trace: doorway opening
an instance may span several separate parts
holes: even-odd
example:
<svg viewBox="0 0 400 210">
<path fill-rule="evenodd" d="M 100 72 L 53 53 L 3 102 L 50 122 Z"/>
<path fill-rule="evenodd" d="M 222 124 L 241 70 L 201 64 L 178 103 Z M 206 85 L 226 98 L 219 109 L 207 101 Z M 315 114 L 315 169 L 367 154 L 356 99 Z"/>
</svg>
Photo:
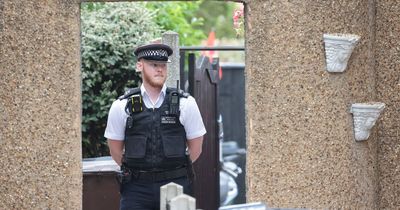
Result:
<svg viewBox="0 0 400 210">
<path fill-rule="evenodd" d="M 216 136 L 215 140 L 219 141 L 220 131 L 223 131 L 223 140 L 233 144 L 225 144 L 226 149 L 233 149 L 232 145 L 236 144 L 238 148 L 246 148 L 245 139 L 244 94 L 245 89 L 244 82 L 244 19 L 242 3 L 212 1 L 186 2 L 157 2 L 149 1 L 145 2 L 81 3 L 82 58 L 82 90 L 83 109 L 82 124 L 83 138 L 82 143 L 83 147 L 82 154 L 85 162 L 93 163 L 106 160 L 109 155 L 106 140 L 103 136 L 106 125 L 108 111 L 113 101 L 128 87 L 134 87 L 140 84 L 140 76 L 135 70 L 135 60 L 133 52 L 135 46 L 158 38 L 163 31 L 172 30 L 179 34 L 181 50 L 181 58 L 188 58 L 181 61 L 181 75 L 187 75 L 184 79 L 189 80 L 189 55 L 197 57 L 207 56 L 211 59 L 217 57 L 219 61 L 217 94 L 215 106 L 217 113 L 214 117 L 212 126 L 216 132 L 206 134 Z M 228 204 L 245 203 L 245 154 L 239 158 L 230 161 L 236 164 L 242 171 L 235 180 L 238 193 Z M 222 50 L 217 48 L 226 46 L 236 46 L 240 50 Z M 96 175 L 96 170 L 92 167 L 87 174 Z M 85 194 L 94 190 L 84 191 L 84 206 L 86 198 L 92 198 Z M 208 48 L 208 50 L 192 50 L 198 46 Z M 218 156 L 223 155 L 219 148 L 215 148 Z M 217 122 L 222 119 L 220 129 Z M 97 197 L 94 204 L 100 204 Z M 219 157 L 215 157 L 213 161 L 219 161 Z M 84 176 L 84 189 L 86 185 Z M 134 28 L 130 24 L 136 24 Z M 108 174 L 111 178 L 113 173 Z M 100 183 L 96 183 L 97 188 Z"/>
</svg>

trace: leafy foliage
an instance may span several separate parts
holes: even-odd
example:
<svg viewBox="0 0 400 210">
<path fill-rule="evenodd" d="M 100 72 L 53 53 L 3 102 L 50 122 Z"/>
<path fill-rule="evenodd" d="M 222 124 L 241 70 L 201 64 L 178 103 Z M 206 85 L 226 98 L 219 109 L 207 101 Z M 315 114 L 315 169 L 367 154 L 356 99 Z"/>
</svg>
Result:
<svg viewBox="0 0 400 210">
<path fill-rule="evenodd" d="M 99 3 L 85 2 L 86 3 L 82 3 L 81 6 L 82 11 L 87 12 L 91 12 L 99 10 L 105 7 L 105 3 L 103 2 Z"/>
<path fill-rule="evenodd" d="M 157 13 L 155 20 L 157 24 L 167 31 L 170 30 L 179 33 L 179 40 L 181 45 L 191 46 L 200 44 L 200 42 L 206 38 L 206 35 L 202 28 L 204 22 L 204 18 L 198 18 L 196 14 L 202 1 L 198 1 L 194 2 L 147 2 L 145 7 Z"/>
<path fill-rule="evenodd" d="M 82 131 L 83 157 L 92 157 L 96 156 L 109 155 L 106 140 L 103 136 L 107 120 L 108 111 L 113 101 L 128 87 L 136 86 L 140 80 L 140 76 L 136 73 L 135 68 L 136 59 L 133 54 L 134 47 L 147 42 L 160 36 L 161 28 L 153 21 L 155 17 L 154 13 L 145 8 L 143 4 L 121 3 L 109 3 L 105 4 L 97 3 L 91 3 L 82 6 L 81 17 L 82 38 L 81 42 L 82 74 L 82 98 L 83 114 Z"/>
<path fill-rule="evenodd" d="M 202 1 L 196 14 L 199 17 L 203 17 L 205 23 L 201 26 L 196 26 L 196 29 L 200 29 L 206 32 L 215 31 L 217 39 L 226 38 L 236 38 L 235 35 L 236 34 L 233 25 L 232 14 L 234 13 L 235 9 L 238 5 L 238 3 L 229 2 L 223 1 Z"/>
</svg>

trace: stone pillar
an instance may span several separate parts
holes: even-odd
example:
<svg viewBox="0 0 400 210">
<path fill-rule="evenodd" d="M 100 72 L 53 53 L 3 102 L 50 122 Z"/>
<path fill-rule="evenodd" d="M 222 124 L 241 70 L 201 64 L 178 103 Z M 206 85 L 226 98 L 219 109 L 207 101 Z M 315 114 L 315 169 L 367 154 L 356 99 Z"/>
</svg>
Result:
<svg viewBox="0 0 400 210">
<path fill-rule="evenodd" d="M 179 34 L 175 32 L 170 31 L 166 32 L 162 35 L 162 43 L 167 45 L 171 47 L 173 49 L 173 53 L 170 57 L 171 63 L 168 64 L 168 72 L 166 84 L 169 87 L 176 87 L 176 81 L 180 79 L 180 64 L 179 43 Z"/>
<path fill-rule="evenodd" d="M 278 1 L 248 0 L 246 6 L 246 99 L 248 156 L 247 161 L 247 194 L 249 201 L 262 201 L 272 207 L 280 207 L 322 209 L 377 209 L 377 147 L 376 129 L 367 142 L 356 142 L 354 138 L 352 118 L 349 109 L 352 103 L 376 101 L 373 44 L 374 1 L 354 0 L 335 1 L 315 0 L 289 1 Z M 345 73 L 327 73 L 326 68 L 323 40 L 323 33 L 340 33 L 360 35 L 361 39 L 354 50 Z"/>
<path fill-rule="evenodd" d="M 375 49 L 376 63 L 378 100 L 387 103 L 386 107 L 381 118 L 381 122 L 379 125 L 379 138 L 380 142 L 379 159 L 380 183 L 380 197 L 379 201 L 380 205 L 378 209 L 397 209 L 400 205 L 400 175 L 400 151 L 399 147 L 400 137 L 400 62 L 400 44 L 399 40 L 400 34 L 400 18 L 399 14 L 400 8 L 400 1 L 386 1 L 378 0 L 376 3 L 376 42 Z"/>
<path fill-rule="evenodd" d="M 80 61 L 80 33 L 79 2 L 71 0 L 67 1 L 36 1 L 32 0 L 24 1 L 0 0 L 0 133 L 0 152 L 1 156 L 0 165 L 0 209 L 82 209 L 81 139 L 81 92 Z"/>
</svg>

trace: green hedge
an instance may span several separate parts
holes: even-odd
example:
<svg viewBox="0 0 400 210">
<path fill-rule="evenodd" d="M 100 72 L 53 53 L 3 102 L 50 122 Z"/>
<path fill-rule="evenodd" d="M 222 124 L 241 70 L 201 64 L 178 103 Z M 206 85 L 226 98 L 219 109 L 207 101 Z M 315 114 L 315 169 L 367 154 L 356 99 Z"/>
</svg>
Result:
<svg viewBox="0 0 400 210">
<path fill-rule="evenodd" d="M 161 29 L 154 20 L 155 16 L 154 12 L 149 11 L 143 4 L 121 3 L 92 4 L 82 5 L 81 16 L 81 22 L 82 36 L 81 34 L 82 92 L 83 119 L 82 126 L 82 149 L 83 157 L 92 157 L 109 155 L 106 139 L 103 136 L 107 121 L 107 117 L 109 109 L 113 101 L 129 87 L 135 87 L 140 80 L 140 76 L 135 71 L 135 66 L 136 60 L 133 54 L 133 50 L 137 45 L 145 43 L 160 36 Z"/>
</svg>

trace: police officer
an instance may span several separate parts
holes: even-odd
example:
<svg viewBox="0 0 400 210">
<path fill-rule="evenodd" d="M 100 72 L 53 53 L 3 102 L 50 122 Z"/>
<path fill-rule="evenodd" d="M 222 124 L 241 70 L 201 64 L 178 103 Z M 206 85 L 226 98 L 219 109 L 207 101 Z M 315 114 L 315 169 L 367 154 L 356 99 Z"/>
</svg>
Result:
<svg viewBox="0 0 400 210">
<path fill-rule="evenodd" d="M 192 174 L 191 164 L 198 158 L 202 150 L 203 136 L 206 132 L 198 107 L 194 98 L 180 90 L 166 87 L 165 83 L 167 75 L 167 63 L 173 51 L 169 46 L 162 44 L 149 44 L 138 47 L 134 52 L 138 60 L 136 66 L 141 73 L 143 82 L 140 88 L 131 89 L 113 103 L 109 111 L 107 125 L 104 136 L 108 139 L 108 144 L 112 158 L 121 166 L 122 173 L 120 174 L 121 194 L 120 209 L 151 210 L 160 208 L 160 187 L 171 182 L 182 185 L 186 194 L 191 194 Z"/>
</svg>

